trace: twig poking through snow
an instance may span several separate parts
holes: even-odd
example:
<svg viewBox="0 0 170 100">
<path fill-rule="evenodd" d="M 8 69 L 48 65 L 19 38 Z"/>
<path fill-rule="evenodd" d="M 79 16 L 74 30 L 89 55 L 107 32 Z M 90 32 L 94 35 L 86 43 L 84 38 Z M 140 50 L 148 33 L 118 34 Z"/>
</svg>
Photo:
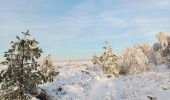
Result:
<svg viewBox="0 0 170 100">
<path fill-rule="evenodd" d="M 80 71 L 84 74 L 87 74 L 93 78 L 94 80 L 94 76 L 92 75 L 88 72 L 84 70 L 82 70 Z"/>
</svg>

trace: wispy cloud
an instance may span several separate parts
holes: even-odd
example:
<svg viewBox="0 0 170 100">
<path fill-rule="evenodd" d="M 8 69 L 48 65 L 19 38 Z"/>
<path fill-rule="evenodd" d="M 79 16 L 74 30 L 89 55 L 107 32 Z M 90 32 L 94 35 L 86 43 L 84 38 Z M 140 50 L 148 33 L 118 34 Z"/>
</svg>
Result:
<svg viewBox="0 0 170 100">
<path fill-rule="evenodd" d="M 71 0 L 73 1 L 65 0 L 61 1 L 57 0 L 48 1 L 42 0 L 31 0 L 29 1 L 25 0 L 21 2 L 18 0 L 8 1 L 10 0 L 2 0 L 0 4 L 0 40 L 0 44 L 2 48 L 6 48 L 7 42 L 14 38 L 16 34 L 28 29 L 30 29 L 33 34 L 33 37 L 37 38 L 41 41 L 43 48 L 46 48 L 53 53 L 56 48 L 59 49 L 60 54 L 67 55 L 70 53 L 63 54 L 63 50 L 71 49 L 71 47 L 65 47 L 66 44 L 73 45 L 74 49 L 70 56 L 74 56 L 74 53 L 79 51 L 77 49 L 82 48 L 82 44 L 86 50 L 79 50 L 87 53 L 87 54 L 82 54 L 81 56 L 89 54 L 96 46 L 100 47 L 101 43 L 106 40 L 110 41 L 114 45 L 118 44 L 113 42 L 117 41 L 120 42 L 126 40 L 126 43 L 121 42 L 120 46 L 121 45 L 125 45 L 132 42 L 148 40 L 152 42 L 154 38 L 155 33 L 159 31 L 170 33 L 170 14 L 168 14 L 170 7 L 170 0 L 143 0 L 139 1 L 133 0 L 124 0 L 120 1 L 108 0 L 89 0 L 83 1 Z M 52 46 L 54 41 L 58 42 L 57 47 Z M 51 43 L 52 45 L 47 45 Z M 65 46 L 62 48 L 63 44 Z M 58 45 L 61 44 L 62 46 Z"/>
</svg>

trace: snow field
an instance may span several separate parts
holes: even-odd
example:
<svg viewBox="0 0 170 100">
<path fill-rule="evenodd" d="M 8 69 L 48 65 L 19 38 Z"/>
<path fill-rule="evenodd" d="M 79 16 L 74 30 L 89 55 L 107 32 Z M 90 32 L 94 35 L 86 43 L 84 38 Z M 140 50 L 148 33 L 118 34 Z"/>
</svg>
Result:
<svg viewBox="0 0 170 100">
<path fill-rule="evenodd" d="M 113 77 L 109 78 L 105 75 L 102 72 L 99 66 L 97 66 L 93 65 L 90 61 L 66 61 L 64 62 L 56 62 L 55 65 L 56 70 L 60 71 L 59 77 L 58 75 L 54 81 L 54 82 L 41 85 L 40 87 L 41 87 L 46 90 L 50 100 L 151 100 L 149 99 L 156 100 L 169 100 L 170 96 L 170 69 L 167 69 L 165 65 L 158 66 L 152 71 L 143 73 L 143 74 L 134 75 L 120 76 L 117 78 Z"/>
</svg>

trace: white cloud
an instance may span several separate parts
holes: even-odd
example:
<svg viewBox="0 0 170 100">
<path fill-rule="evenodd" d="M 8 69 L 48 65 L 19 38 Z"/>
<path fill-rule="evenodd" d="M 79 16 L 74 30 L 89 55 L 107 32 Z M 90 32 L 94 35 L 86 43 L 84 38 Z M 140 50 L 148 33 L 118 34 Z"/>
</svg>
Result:
<svg viewBox="0 0 170 100">
<path fill-rule="evenodd" d="M 164 31 L 164 30 L 169 31 L 163 27 L 167 26 L 170 22 L 169 18 L 166 15 L 160 16 L 156 18 L 152 17 L 148 17 L 146 12 L 146 15 L 141 15 L 140 17 L 136 14 L 136 10 L 142 11 L 146 11 L 150 8 L 170 8 L 165 4 L 169 4 L 169 0 L 164 0 L 162 1 L 158 0 L 150 1 L 146 0 L 137 2 L 133 0 L 126 5 L 125 8 L 119 8 L 119 5 L 114 6 L 109 9 L 103 9 L 101 10 L 98 8 L 102 8 L 102 4 L 99 6 L 96 0 L 92 1 L 88 0 L 90 1 L 85 1 L 81 4 L 72 9 L 67 17 L 66 16 L 60 17 L 56 15 L 52 16 L 44 16 L 34 13 L 34 9 L 37 10 L 41 10 L 41 7 L 48 7 L 44 5 L 39 6 L 36 2 L 32 1 L 27 4 L 27 2 L 14 2 L 7 6 L 7 2 L 1 6 L 0 13 L 1 26 L 0 30 L 1 32 L 12 33 L 12 34 L 27 29 L 33 30 L 33 32 L 40 34 L 44 36 L 47 36 L 42 34 L 52 34 L 56 33 L 55 35 L 49 36 L 52 40 L 67 40 L 72 39 L 87 40 L 80 36 L 83 34 L 89 35 L 89 39 L 99 40 L 102 39 L 109 39 L 111 38 L 118 39 L 122 37 L 126 37 L 127 34 L 132 34 L 129 36 L 133 37 L 140 36 L 144 36 L 150 33 L 161 30 Z M 105 5 L 110 5 L 114 3 L 111 1 L 107 2 L 102 0 L 98 2 L 104 2 Z M 128 13 L 133 14 L 133 18 L 128 18 Z M 119 29 L 121 31 L 114 31 L 115 29 Z M 27 7 L 32 4 L 34 7 Z M 30 13 L 23 13 L 24 9 L 25 11 Z M 105 34 L 99 34 L 101 33 L 107 33 Z M 91 38 L 90 36 L 96 36 Z M 6 6 L 9 7 L 10 8 L 6 8 Z M 90 33 L 93 34 L 94 35 L 90 35 Z M 23 7 L 26 6 L 26 8 Z M 43 38 L 46 39 L 46 37 Z"/>
</svg>

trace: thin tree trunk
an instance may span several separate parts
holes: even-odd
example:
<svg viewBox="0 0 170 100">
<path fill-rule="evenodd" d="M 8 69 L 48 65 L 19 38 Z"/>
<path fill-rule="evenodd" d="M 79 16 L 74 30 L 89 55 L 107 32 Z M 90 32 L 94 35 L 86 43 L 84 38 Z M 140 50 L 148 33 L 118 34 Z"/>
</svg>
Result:
<svg viewBox="0 0 170 100">
<path fill-rule="evenodd" d="M 23 39 L 23 44 L 22 45 L 23 49 L 22 54 L 21 65 L 21 69 L 20 82 L 20 99 L 23 100 L 24 98 L 24 88 L 23 86 L 24 82 L 23 84 L 24 78 L 23 80 L 24 72 L 24 67 L 23 69 L 24 65 L 24 61 L 25 55 L 24 56 L 25 50 L 25 41 Z"/>
</svg>

